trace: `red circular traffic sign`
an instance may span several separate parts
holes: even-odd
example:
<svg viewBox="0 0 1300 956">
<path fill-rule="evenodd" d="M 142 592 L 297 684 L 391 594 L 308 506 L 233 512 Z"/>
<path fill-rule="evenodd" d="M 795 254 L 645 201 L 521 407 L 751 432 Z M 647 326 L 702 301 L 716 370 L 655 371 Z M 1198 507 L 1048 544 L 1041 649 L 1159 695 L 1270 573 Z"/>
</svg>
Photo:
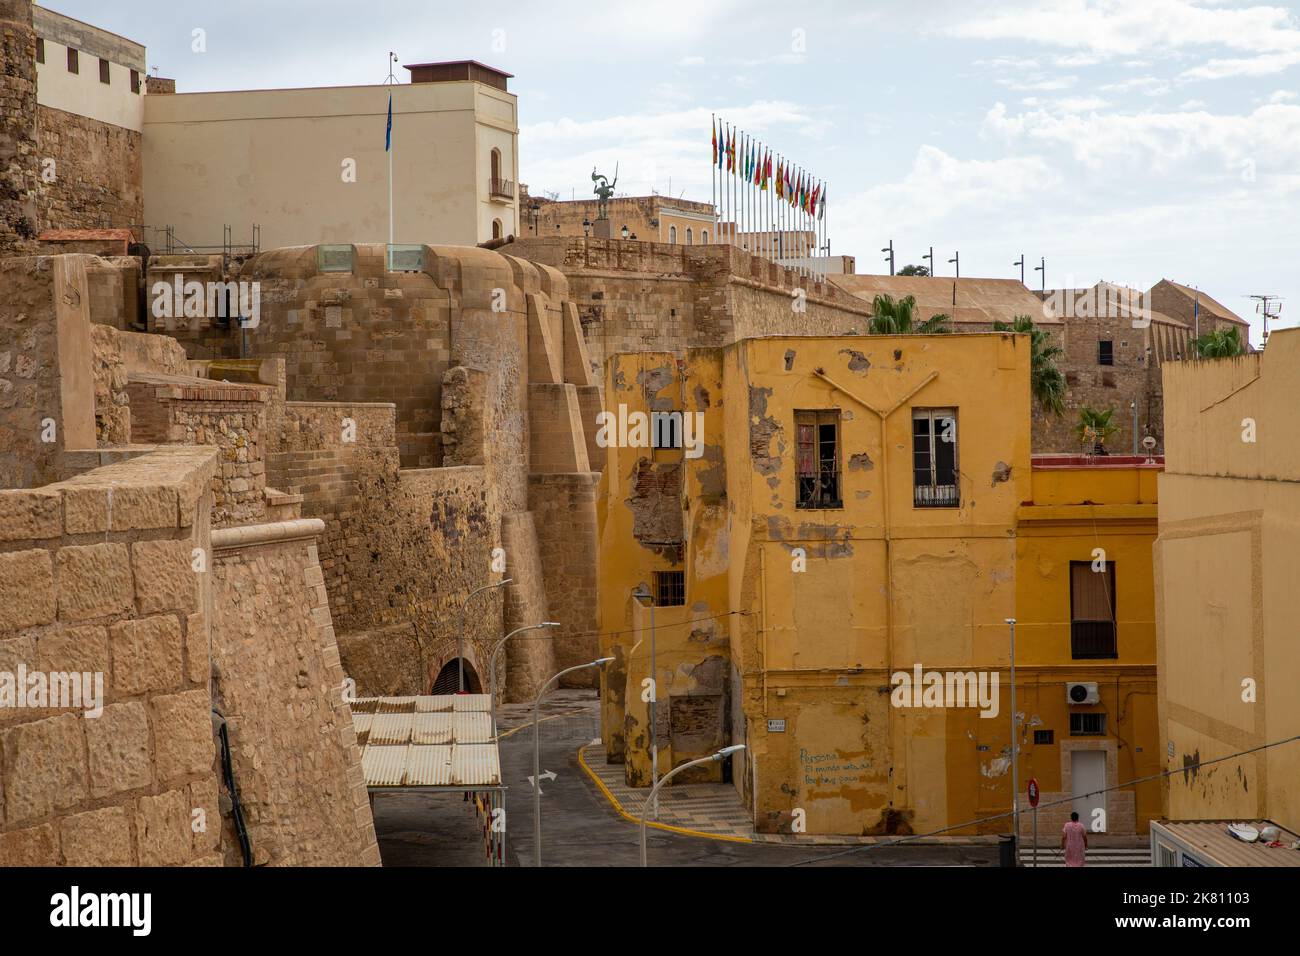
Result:
<svg viewBox="0 0 1300 956">
<path fill-rule="evenodd" d="M 1031 807 L 1037 807 L 1040 795 L 1038 781 L 1032 777 L 1028 783 L 1027 790 L 1028 799 Z"/>
</svg>

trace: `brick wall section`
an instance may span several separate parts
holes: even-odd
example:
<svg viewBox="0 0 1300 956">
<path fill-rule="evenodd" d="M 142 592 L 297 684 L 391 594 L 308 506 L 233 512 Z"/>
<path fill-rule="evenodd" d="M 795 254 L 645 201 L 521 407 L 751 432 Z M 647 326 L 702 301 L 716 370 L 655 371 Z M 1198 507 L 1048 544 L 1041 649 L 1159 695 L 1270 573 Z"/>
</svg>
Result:
<svg viewBox="0 0 1300 956">
<path fill-rule="evenodd" d="M 220 864 L 217 754 L 209 714 L 207 620 L 209 578 L 192 570 L 192 550 L 208 548 L 209 481 L 216 464 L 210 449 L 166 449 L 36 490 L 0 490 L 0 670 L 79 671 L 103 674 L 104 711 L 97 719 L 77 711 L 0 710 L 0 865 L 155 865 Z M 207 821 L 201 833 L 191 826 L 198 818 Z"/>
<path fill-rule="evenodd" d="M 514 256 L 559 269 L 568 281 L 568 294 L 577 307 L 595 380 L 599 382 L 605 358 L 620 352 L 667 351 L 682 356 L 687 348 L 723 345 L 744 337 L 768 334 L 845 334 L 865 331 L 869 312 L 865 303 L 830 284 L 815 281 L 729 245 L 688 246 L 659 243 L 573 238 L 543 238 L 518 240 L 503 250 Z M 805 292 L 804 311 L 794 309 L 795 289 Z"/>
<path fill-rule="evenodd" d="M 235 772 L 256 865 L 379 865 L 380 859 L 333 626 L 315 539 L 320 522 L 297 521 L 286 524 L 247 526 L 218 533 L 214 538 L 212 655 L 216 674 L 214 706 L 227 719 Z M 241 860 L 232 825 L 227 821 L 225 865 L 238 866 Z"/>
<path fill-rule="evenodd" d="M 428 273 L 391 273 L 384 270 L 382 245 L 357 246 L 353 273 L 316 273 L 316 247 L 264 253 L 245 263 L 239 278 L 263 283 L 261 325 L 247 335 L 250 356 L 282 355 L 286 362 L 288 398 L 292 400 L 336 401 L 363 403 L 392 402 L 397 406 L 397 438 L 404 465 L 424 467 L 439 464 L 440 398 L 442 376 L 449 364 L 448 337 L 449 295 Z"/>
<path fill-rule="evenodd" d="M 544 570 L 544 579 L 549 617 L 562 625 L 553 635 L 555 667 L 562 669 L 594 660 L 598 655 L 597 567 L 589 556 L 598 552 L 598 537 L 595 507 L 599 473 L 579 474 L 534 474 L 530 476 L 530 509 L 534 517 L 540 562 Z M 566 677 L 566 686 L 594 687 L 598 685 L 598 671 L 591 669 Z"/>
<path fill-rule="evenodd" d="M 33 6 L 30 0 L 0 0 L 0 62 L 5 66 L 0 72 L 0 219 L 0 257 L 32 254 L 37 251 L 36 236 L 38 232 L 36 195 L 38 162 L 35 115 L 37 111 L 36 92 L 35 35 L 33 27 Z"/>
<path fill-rule="evenodd" d="M 38 183 L 38 214 L 40 229 L 87 228 L 126 228 L 143 223 L 142 133 L 45 106 L 36 109 L 37 146 L 41 160 L 54 159 L 54 179 L 40 177 Z"/>
<path fill-rule="evenodd" d="M 493 519 L 484 467 L 401 469 L 394 444 L 396 408 L 391 404 L 307 403 L 286 403 L 280 450 L 269 458 L 270 481 L 276 488 L 303 495 L 302 514 L 325 521 L 320 541 L 320 561 L 346 672 L 357 681 L 359 694 L 426 694 L 442 665 L 455 657 L 455 637 L 461 628 L 459 608 L 469 591 L 500 578 L 491 571 L 491 549 L 499 544 L 498 520 Z M 487 659 L 478 652 L 502 635 L 501 597 L 490 593 L 477 597 L 468 617 L 467 655 L 475 668 Z M 356 422 L 355 442 L 342 442 L 341 423 L 346 417 Z"/>
<path fill-rule="evenodd" d="M 272 390 L 264 386 L 219 383 L 211 381 L 137 372 L 128 380 L 131 412 L 131 440 L 138 444 L 216 445 L 219 450 L 219 468 L 213 479 L 214 508 L 213 523 L 217 527 L 257 522 L 265 518 L 265 450 L 266 406 Z"/>
<path fill-rule="evenodd" d="M 1081 408 L 1113 409 L 1112 423 L 1120 428 L 1105 444 L 1112 454 L 1131 454 L 1133 447 L 1133 415 L 1129 402 L 1137 401 L 1139 442 L 1148 433 L 1157 438 L 1156 454 L 1163 450 L 1163 418 L 1158 361 L 1148 361 L 1146 350 L 1148 330 L 1132 327 L 1131 317 L 1111 318 L 1070 316 L 1064 319 L 1059 341 L 1066 353 L 1057 362 L 1068 383 L 1062 416 L 1050 415 L 1035 402 L 1032 415 L 1032 444 L 1035 453 L 1079 453 L 1081 445 L 1074 431 Z M 1114 365 L 1099 365 L 1099 341 L 1112 341 Z"/>
</svg>

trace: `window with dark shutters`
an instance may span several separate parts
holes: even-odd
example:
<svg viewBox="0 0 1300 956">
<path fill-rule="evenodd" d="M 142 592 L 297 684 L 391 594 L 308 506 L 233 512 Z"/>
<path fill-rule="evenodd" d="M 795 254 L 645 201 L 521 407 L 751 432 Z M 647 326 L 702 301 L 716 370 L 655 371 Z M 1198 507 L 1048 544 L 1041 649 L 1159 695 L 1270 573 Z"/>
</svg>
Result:
<svg viewBox="0 0 1300 956">
<path fill-rule="evenodd" d="M 957 415 L 955 409 L 913 409 L 913 445 L 914 507 L 959 507 Z"/>
</svg>

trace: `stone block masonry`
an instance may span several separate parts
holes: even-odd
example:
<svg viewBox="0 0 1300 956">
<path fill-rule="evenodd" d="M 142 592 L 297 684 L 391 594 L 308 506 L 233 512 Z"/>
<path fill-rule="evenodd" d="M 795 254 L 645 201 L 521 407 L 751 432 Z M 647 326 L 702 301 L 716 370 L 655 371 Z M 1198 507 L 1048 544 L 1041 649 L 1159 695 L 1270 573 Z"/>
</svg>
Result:
<svg viewBox="0 0 1300 956">
<path fill-rule="evenodd" d="M 37 250 L 36 236 L 39 232 L 36 197 L 38 176 L 36 120 L 36 89 L 35 34 L 33 26 L 33 7 L 30 0 L 0 0 L 0 60 L 5 66 L 0 72 L 0 159 L 0 257 L 32 254 Z"/>
<path fill-rule="evenodd" d="M 315 540 L 324 527 L 320 520 L 305 519 L 274 524 L 244 526 L 214 532 L 212 657 L 215 677 L 213 705 L 226 719 L 234 753 L 234 765 L 256 865 L 378 865 L 380 861 L 342 667 Z M 229 829 L 225 843 L 225 865 L 239 865 L 239 849 Z"/>
<path fill-rule="evenodd" d="M 214 449 L 172 447 L 35 490 L 0 490 L 0 671 L 94 672 L 103 675 L 103 715 L 91 718 L 82 710 L 0 709 L 0 865 L 182 865 L 219 861 L 220 818 L 216 754 L 209 715 L 208 578 L 192 569 L 192 554 L 209 549 L 210 480 L 216 466 Z"/>
<path fill-rule="evenodd" d="M 214 503 L 213 522 L 216 528 L 260 521 L 266 514 L 265 434 L 267 406 L 272 394 L 271 387 L 200 380 L 137 372 L 130 377 L 127 387 L 131 412 L 131 441 L 140 444 L 216 445 L 219 450 L 219 469 L 213 480 Z"/>
<path fill-rule="evenodd" d="M 140 132 L 41 105 L 36 111 L 37 148 L 41 165 L 53 160 L 53 178 L 38 177 L 38 217 L 40 229 L 91 228 L 131 228 L 144 222 L 143 200 L 142 141 Z"/>
</svg>

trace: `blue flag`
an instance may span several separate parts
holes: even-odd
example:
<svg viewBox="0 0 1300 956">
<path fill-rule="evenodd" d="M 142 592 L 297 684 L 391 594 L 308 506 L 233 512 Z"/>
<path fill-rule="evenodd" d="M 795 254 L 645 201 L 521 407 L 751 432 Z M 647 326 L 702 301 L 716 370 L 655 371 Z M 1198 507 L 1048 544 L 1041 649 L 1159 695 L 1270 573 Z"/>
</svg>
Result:
<svg viewBox="0 0 1300 956">
<path fill-rule="evenodd" d="M 386 144 L 385 148 L 386 152 L 391 150 L 393 120 L 392 101 L 392 94 L 390 93 L 388 105 L 386 139 Z"/>
</svg>

